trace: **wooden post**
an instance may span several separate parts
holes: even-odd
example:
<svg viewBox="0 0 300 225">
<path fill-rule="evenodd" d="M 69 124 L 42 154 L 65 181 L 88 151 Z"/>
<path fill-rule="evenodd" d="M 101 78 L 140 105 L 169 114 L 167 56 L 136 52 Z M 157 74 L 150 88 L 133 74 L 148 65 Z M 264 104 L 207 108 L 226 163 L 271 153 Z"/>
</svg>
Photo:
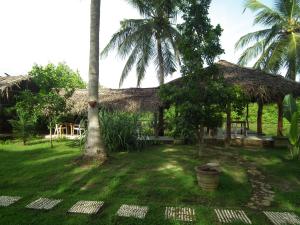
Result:
<svg viewBox="0 0 300 225">
<path fill-rule="evenodd" d="M 262 135 L 263 133 L 262 124 L 263 108 L 263 103 L 260 99 L 258 102 L 257 122 L 257 133 L 258 135 Z"/>
<path fill-rule="evenodd" d="M 226 142 L 229 144 L 231 140 L 231 104 L 228 104 L 227 106 L 227 110 L 226 114 L 227 114 L 226 130 Z"/>
<path fill-rule="evenodd" d="M 282 98 L 279 98 L 277 102 L 278 110 L 278 119 L 277 134 L 278 137 L 282 137 L 283 135 L 283 102 Z"/>
<path fill-rule="evenodd" d="M 158 135 L 160 136 L 164 136 L 164 109 L 161 105 L 159 108 L 158 119 Z"/>
<path fill-rule="evenodd" d="M 249 104 L 247 104 L 246 109 L 246 129 L 249 130 L 250 129 L 249 122 Z"/>
<path fill-rule="evenodd" d="M 158 112 L 154 112 L 154 136 L 157 137 L 158 137 Z"/>
</svg>

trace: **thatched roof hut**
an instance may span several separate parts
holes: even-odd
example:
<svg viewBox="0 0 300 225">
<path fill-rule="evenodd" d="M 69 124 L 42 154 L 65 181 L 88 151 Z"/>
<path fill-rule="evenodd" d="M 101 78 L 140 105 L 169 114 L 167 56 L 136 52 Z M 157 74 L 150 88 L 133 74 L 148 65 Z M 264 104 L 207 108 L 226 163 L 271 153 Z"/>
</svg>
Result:
<svg viewBox="0 0 300 225">
<path fill-rule="evenodd" d="M 146 111 L 155 112 L 158 108 L 160 104 L 159 99 L 157 95 L 158 93 L 157 88 L 131 88 L 129 89 L 101 89 L 99 93 L 100 107 L 103 107 L 107 109 L 118 110 L 133 112 L 141 112 Z M 88 100 L 88 90 L 75 90 L 72 96 L 68 99 L 67 104 L 71 109 L 70 114 L 82 115 L 87 112 Z"/>
<path fill-rule="evenodd" d="M 0 76 L 0 97 L 8 99 L 14 95 L 15 93 L 26 89 L 31 89 L 29 90 L 35 89 L 35 85 L 34 85 L 30 76 L 25 76 L 22 75 L 18 76 Z"/>
</svg>

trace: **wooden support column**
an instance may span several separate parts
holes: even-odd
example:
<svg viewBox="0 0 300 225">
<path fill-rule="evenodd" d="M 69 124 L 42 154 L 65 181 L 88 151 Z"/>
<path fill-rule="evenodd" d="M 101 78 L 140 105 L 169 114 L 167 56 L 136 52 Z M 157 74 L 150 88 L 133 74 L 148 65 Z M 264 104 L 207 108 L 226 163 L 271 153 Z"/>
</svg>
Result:
<svg viewBox="0 0 300 225">
<path fill-rule="evenodd" d="M 246 109 L 246 129 L 249 130 L 250 129 L 249 124 L 249 104 L 247 104 Z"/>
<path fill-rule="evenodd" d="M 278 137 L 282 137 L 283 135 L 283 99 L 281 98 L 279 98 L 277 102 L 278 110 L 278 119 L 277 134 Z"/>
<path fill-rule="evenodd" d="M 262 135 L 263 133 L 262 124 L 263 108 L 263 103 L 260 99 L 258 102 L 257 122 L 257 133 L 258 135 Z"/>
<path fill-rule="evenodd" d="M 228 103 L 226 112 L 227 116 L 226 129 L 226 142 L 229 144 L 231 140 L 231 104 L 229 104 Z"/>
<path fill-rule="evenodd" d="M 158 112 L 154 112 L 154 133 L 155 137 L 158 137 Z"/>
<path fill-rule="evenodd" d="M 158 117 L 158 136 L 164 136 L 164 109 L 161 105 L 159 108 Z"/>
</svg>

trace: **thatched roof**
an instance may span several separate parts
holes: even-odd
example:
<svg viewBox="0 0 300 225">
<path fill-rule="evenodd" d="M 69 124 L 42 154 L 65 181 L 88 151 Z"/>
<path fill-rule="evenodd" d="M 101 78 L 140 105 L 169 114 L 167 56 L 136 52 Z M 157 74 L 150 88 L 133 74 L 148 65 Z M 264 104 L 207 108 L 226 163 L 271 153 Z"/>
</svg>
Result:
<svg viewBox="0 0 300 225">
<path fill-rule="evenodd" d="M 294 94 L 295 97 L 300 96 L 300 83 L 295 82 L 285 78 L 280 75 L 274 75 L 255 69 L 242 67 L 232 63 L 222 60 L 215 64 L 219 67 L 219 72 L 224 76 L 225 82 L 231 85 L 236 85 L 240 86 L 246 95 L 254 102 L 261 100 L 266 103 L 270 103 L 277 102 L 279 98 L 283 98 L 286 94 Z M 100 100 L 100 105 L 107 108 L 128 111 L 134 112 L 145 111 L 156 111 L 161 104 L 162 104 L 158 96 L 158 87 L 154 88 L 142 88 L 120 89 L 102 89 L 99 94 Z M 87 112 L 88 98 L 88 94 L 87 90 L 76 90 L 72 96 L 67 102 L 71 109 L 71 113 L 79 115 Z M 168 83 L 171 85 L 174 84 L 182 84 L 183 78 L 179 78 Z"/>
<path fill-rule="evenodd" d="M 296 97 L 300 96 L 300 83 L 291 80 L 284 77 L 280 75 L 275 75 L 256 69 L 244 67 L 222 60 L 214 64 L 218 67 L 220 75 L 224 76 L 225 82 L 229 85 L 236 85 L 240 87 L 245 94 L 245 95 L 249 97 L 252 102 L 257 102 L 259 99 L 265 103 L 276 103 L 279 99 L 282 100 L 286 94 L 292 94 Z M 183 79 L 179 77 L 178 79 L 171 81 L 170 84 L 178 85 L 182 85 Z"/>
<path fill-rule="evenodd" d="M 4 96 L 8 98 L 10 96 L 10 92 L 20 90 L 26 86 L 28 86 L 29 83 L 31 83 L 31 78 L 28 76 L 24 76 L 20 75 L 22 76 L 0 76 L 0 96 L 4 97 Z"/>
<path fill-rule="evenodd" d="M 224 74 L 225 81 L 229 84 L 236 85 L 240 86 L 245 93 L 252 101 L 256 101 L 259 99 L 267 103 L 277 102 L 279 99 L 283 99 L 286 94 L 292 94 L 296 97 L 300 96 L 300 83 L 291 80 L 284 77 L 280 75 L 275 75 L 268 73 L 255 69 L 244 67 L 222 60 L 215 64 L 218 66 L 220 73 Z"/>
<path fill-rule="evenodd" d="M 157 93 L 158 93 L 157 88 L 132 88 L 128 89 L 101 89 L 99 95 L 100 103 L 100 107 L 104 107 L 108 109 L 127 111 L 131 112 L 152 111 L 156 111 L 159 106 L 160 102 Z M 88 100 L 88 90 L 76 90 L 73 94 L 67 101 L 67 105 L 71 109 L 70 113 L 77 115 L 82 115 L 87 112 Z"/>
</svg>

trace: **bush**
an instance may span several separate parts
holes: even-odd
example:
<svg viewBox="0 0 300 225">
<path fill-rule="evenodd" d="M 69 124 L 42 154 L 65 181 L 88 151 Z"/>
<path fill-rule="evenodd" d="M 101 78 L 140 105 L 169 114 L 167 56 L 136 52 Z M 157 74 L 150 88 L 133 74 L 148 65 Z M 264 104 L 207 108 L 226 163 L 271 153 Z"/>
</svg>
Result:
<svg viewBox="0 0 300 225">
<path fill-rule="evenodd" d="M 100 119 L 102 138 L 107 150 L 112 152 L 136 150 L 140 148 L 138 141 L 138 131 L 140 127 L 139 124 L 139 115 L 125 112 L 109 112 L 105 110 L 101 110 L 99 115 Z"/>
</svg>

